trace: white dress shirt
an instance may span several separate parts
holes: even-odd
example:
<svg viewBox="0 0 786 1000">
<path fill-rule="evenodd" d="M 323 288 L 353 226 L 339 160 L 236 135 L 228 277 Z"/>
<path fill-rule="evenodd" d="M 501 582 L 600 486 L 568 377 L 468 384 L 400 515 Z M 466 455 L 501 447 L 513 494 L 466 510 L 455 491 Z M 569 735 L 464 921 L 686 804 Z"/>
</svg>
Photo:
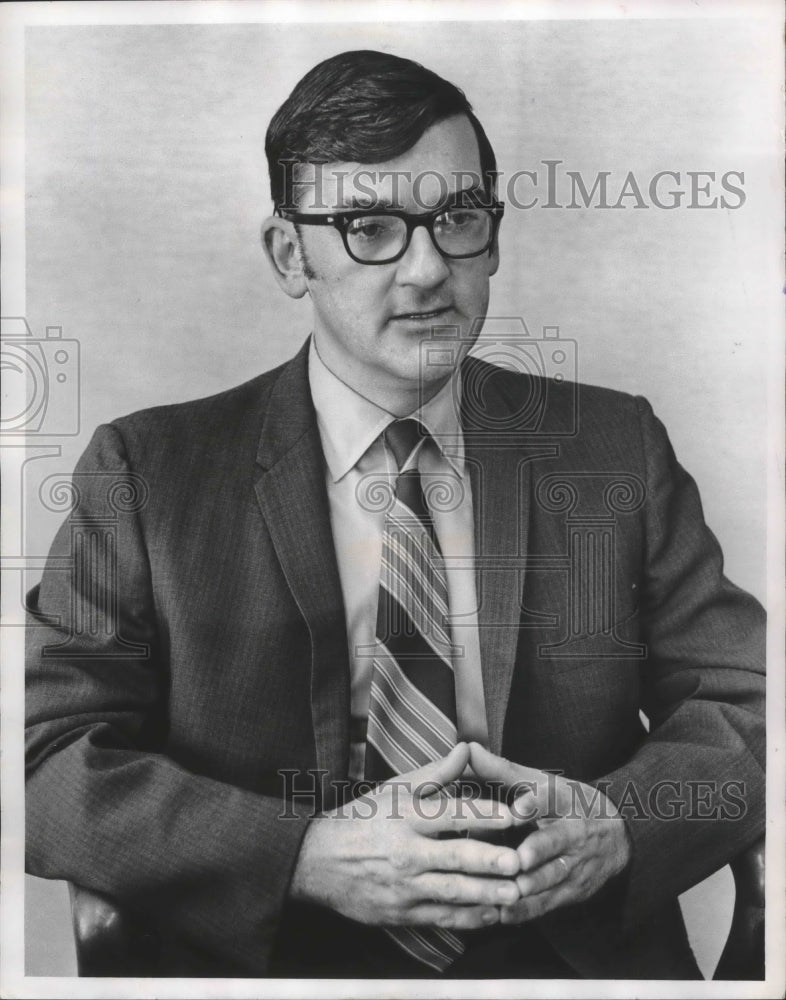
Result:
<svg viewBox="0 0 786 1000">
<path fill-rule="evenodd" d="M 363 778 L 366 725 L 375 637 L 385 503 L 397 475 L 396 463 L 380 434 L 396 417 L 354 391 L 324 365 L 312 339 L 309 356 L 309 381 L 326 463 L 326 481 L 332 529 L 345 608 L 351 675 L 350 778 Z M 453 660 L 456 689 L 458 739 L 487 743 L 487 726 L 480 660 L 475 577 L 473 509 L 469 474 L 465 467 L 463 441 L 459 418 L 460 376 L 458 372 L 434 397 L 412 415 L 433 435 L 418 448 L 415 460 L 426 494 L 431 484 L 435 486 L 431 507 L 436 532 L 445 562 L 453 643 L 456 650 Z"/>
</svg>

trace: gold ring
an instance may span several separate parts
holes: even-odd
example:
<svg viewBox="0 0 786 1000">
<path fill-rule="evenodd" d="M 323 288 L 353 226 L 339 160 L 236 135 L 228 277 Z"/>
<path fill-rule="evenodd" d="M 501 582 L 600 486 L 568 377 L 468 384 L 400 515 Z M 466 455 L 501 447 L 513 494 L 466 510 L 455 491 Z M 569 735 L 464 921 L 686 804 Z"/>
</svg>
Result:
<svg viewBox="0 0 786 1000">
<path fill-rule="evenodd" d="M 557 862 L 561 862 L 564 867 L 565 873 L 565 879 L 570 873 L 569 867 L 565 858 L 561 855 L 557 859 L 556 858 Z"/>
</svg>

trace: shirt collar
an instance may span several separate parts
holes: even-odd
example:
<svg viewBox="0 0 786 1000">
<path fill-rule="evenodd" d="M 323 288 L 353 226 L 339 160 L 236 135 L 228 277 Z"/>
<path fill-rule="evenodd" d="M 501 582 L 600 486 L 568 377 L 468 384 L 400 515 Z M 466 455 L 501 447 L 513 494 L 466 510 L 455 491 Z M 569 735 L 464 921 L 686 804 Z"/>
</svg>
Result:
<svg viewBox="0 0 786 1000">
<path fill-rule="evenodd" d="M 396 417 L 354 390 L 331 371 L 320 358 L 312 336 L 309 350 L 308 373 L 311 393 L 316 412 L 325 457 L 332 480 L 336 483 L 353 468 L 383 431 Z M 461 477 L 464 469 L 464 449 L 459 414 L 461 394 L 461 376 L 458 370 L 435 396 L 410 416 L 419 420 L 432 436 L 443 454 Z"/>
</svg>

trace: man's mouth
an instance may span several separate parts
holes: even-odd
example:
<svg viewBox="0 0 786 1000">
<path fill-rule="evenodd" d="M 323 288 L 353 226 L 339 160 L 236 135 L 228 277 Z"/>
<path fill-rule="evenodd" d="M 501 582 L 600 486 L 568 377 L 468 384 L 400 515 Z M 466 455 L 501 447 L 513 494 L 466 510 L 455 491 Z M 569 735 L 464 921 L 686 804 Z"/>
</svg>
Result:
<svg viewBox="0 0 786 1000">
<path fill-rule="evenodd" d="M 392 318 L 395 320 L 404 320 L 426 322 L 437 320 L 448 312 L 450 308 L 448 305 L 434 309 L 428 310 L 421 310 L 410 312 L 395 314 Z"/>
</svg>

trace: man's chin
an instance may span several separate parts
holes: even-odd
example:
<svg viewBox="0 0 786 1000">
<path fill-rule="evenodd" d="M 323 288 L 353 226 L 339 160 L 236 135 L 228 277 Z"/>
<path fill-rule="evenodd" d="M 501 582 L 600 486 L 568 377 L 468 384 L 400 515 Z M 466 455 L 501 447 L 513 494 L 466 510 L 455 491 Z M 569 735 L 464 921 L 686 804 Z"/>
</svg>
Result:
<svg viewBox="0 0 786 1000">
<path fill-rule="evenodd" d="M 421 371 L 399 373 L 402 389 L 406 389 L 410 404 L 413 411 L 427 402 L 437 394 L 455 373 L 456 369 L 452 366 L 444 366 L 438 370 L 430 369 L 426 375 Z"/>
</svg>

